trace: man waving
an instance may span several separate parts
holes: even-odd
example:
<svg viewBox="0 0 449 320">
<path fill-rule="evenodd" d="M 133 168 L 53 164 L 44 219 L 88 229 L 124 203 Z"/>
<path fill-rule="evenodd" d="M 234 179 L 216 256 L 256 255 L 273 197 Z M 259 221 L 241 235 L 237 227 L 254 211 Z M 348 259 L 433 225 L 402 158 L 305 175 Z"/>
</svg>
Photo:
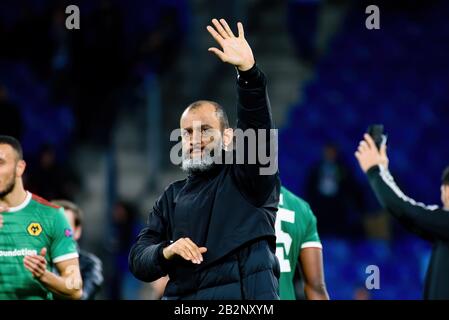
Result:
<svg viewBox="0 0 449 320">
<path fill-rule="evenodd" d="M 149 282 L 169 274 L 169 280 L 162 299 L 279 299 L 278 290 L 279 264 L 275 254 L 275 231 L 274 227 L 279 197 L 280 185 L 277 169 L 272 172 L 263 172 L 267 164 L 259 160 L 252 162 L 247 160 L 259 149 L 272 152 L 270 131 L 274 128 L 266 86 L 266 78 L 256 64 L 251 48 L 245 38 L 242 24 L 238 23 L 237 37 L 224 20 L 213 19 L 207 30 L 222 48 L 209 48 L 219 59 L 236 67 L 237 73 L 237 128 L 243 131 L 268 131 L 263 135 L 257 135 L 257 140 L 244 144 L 245 161 L 229 164 L 218 163 L 214 161 L 216 153 L 231 154 L 240 152 L 229 151 L 235 134 L 229 125 L 225 110 L 217 102 L 202 100 L 194 102 L 187 107 L 180 118 L 180 126 L 182 134 L 182 168 L 189 175 L 186 179 L 172 183 L 159 198 L 150 213 L 147 227 L 142 230 L 130 253 L 129 260 L 130 269 L 137 278 Z"/>
</svg>

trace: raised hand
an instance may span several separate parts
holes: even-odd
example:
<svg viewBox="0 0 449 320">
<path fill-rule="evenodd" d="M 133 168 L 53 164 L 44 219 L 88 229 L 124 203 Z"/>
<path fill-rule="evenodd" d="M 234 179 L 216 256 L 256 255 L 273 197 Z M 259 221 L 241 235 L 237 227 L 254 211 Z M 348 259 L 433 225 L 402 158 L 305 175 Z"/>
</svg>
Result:
<svg viewBox="0 0 449 320">
<path fill-rule="evenodd" d="M 244 36 L 244 31 L 242 23 L 239 21 L 237 25 L 238 29 L 238 36 L 236 37 L 227 23 L 224 19 L 217 20 L 213 18 L 212 23 L 214 27 L 208 25 L 207 30 L 217 42 L 221 46 L 222 50 L 220 50 L 214 47 L 209 48 L 208 51 L 213 53 L 224 62 L 234 65 L 241 71 L 247 71 L 255 64 L 255 60 L 251 48 L 246 40 Z"/>
<path fill-rule="evenodd" d="M 354 153 L 358 161 L 360 166 L 365 173 L 372 167 L 376 165 L 382 165 L 387 169 L 389 161 L 387 156 L 386 147 L 384 143 L 379 151 L 374 141 L 369 134 L 364 134 L 364 140 L 360 141 L 358 148 L 358 150 Z"/>
</svg>

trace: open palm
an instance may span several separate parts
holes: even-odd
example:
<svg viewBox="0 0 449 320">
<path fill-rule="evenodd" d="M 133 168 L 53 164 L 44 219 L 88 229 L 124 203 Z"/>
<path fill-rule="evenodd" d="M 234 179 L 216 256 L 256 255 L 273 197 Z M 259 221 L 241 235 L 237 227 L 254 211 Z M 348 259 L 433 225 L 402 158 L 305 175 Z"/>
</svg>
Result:
<svg viewBox="0 0 449 320">
<path fill-rule="evenodd" d="M 212 47 L 207 50 L 214 53 L 224 62 L 229 63 L 235 66 L 240 70 L 245 71 L 251 68 L 255 62 L 251 48 L 246 40 L 244 36 L 244 32 L 242 23 L 237 23 L 238 31 L 238 37 L 235 36 L 225 20 L 221 18 L 220 23 L 217 19 L 213 19 L 212 22 L 215 27 L 207 26 L 208 31 L 217 42 L 221 46 L 222 50 Z"/>
</svg>

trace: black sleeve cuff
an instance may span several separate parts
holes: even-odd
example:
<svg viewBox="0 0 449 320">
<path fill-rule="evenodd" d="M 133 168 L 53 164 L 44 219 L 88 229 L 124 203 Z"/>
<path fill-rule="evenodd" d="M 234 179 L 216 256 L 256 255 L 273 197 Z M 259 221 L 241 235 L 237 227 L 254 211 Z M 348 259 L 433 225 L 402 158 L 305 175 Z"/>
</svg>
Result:
<svg viewBox="0 0 449 320">
<path fill-rule="evenodd" d="M 157 254 L 158 260 L 160 264 L 162 269 L 166 269 L 167 268 L 169 264 L 169 260 L 166 259 L 163 254 L 163 249 L 167 247 L 171 243 L 168 241 L 163 241 L 159 246 L 157 250 Z"/>
<path fill-rule="evenodd" d="M 256 63 L 250 68 L 251 69 L 245 71 L 241 71 L 237 69 L 237 73 L 238 85 L 243 88 L 248 89 L 256 88 L 264 85 L 264 76 L 260 69 L 258 67 Z"/>
<path fill-rule="evenodd" d="M 373 176 L 378 174 L 380 170 L 380 169 L 379 165 L 375 165 L 373 166 L 367 170 L 366 174 L 368 177 L 369 178 L 373 177 Z"/>
</svg>

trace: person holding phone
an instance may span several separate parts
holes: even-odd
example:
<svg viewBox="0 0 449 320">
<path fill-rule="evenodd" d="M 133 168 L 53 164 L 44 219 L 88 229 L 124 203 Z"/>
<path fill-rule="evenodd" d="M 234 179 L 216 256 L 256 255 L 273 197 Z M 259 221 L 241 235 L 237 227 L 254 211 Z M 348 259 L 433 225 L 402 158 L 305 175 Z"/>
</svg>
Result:
<svg viewBox="0 0 449 320">
<path fill-rule="evenodd" d="M 405 227 L 419 236 L 433 243 L 432 255 L 427 272 L 424 291 L 424 300 L 449 299 L 449 175 L 449 165 L 444 171 L 442 176 L 441 191 L 442 208 L 437 206 L 428 206 L 405 195 L 397 185 L 388 168 L 389 160 L 387 154 L 386 139 L 380 139 L 384 133 L 379 131 L 372 136 L 366 133 L 355 154 L 361 168 L 366 174 L 370 184 L 379 201 L 386 210 L 401 222 Z"/>
</svg>

